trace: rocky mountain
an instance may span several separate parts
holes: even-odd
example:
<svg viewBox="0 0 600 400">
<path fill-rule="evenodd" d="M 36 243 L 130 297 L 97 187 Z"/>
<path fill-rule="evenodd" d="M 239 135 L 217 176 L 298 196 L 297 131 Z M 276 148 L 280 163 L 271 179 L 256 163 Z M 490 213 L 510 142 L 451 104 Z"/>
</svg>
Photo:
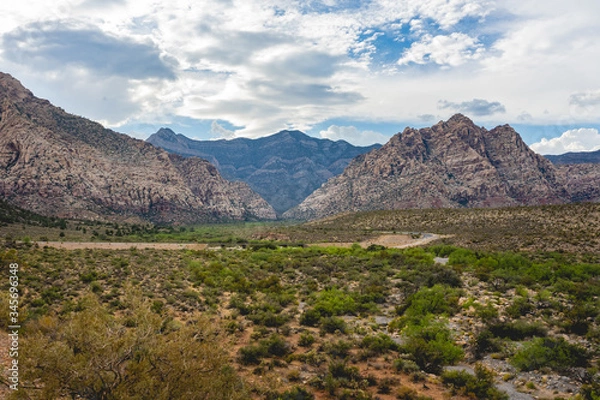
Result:
<svg viewBox="0 0 600 400">
<path fill-rule="evenodd" d="M 600 202 L 600 163 L 579 163 L 577 164 L 560 164 L 556 166 L 559 174 L 566 188 L 570 195 L 573 202 Z"/>
<path fill-rule="evenodd" d="M 596 151 L 586 152 L 571 152 L 559 155 L 547 155 L 543 156 L 548 159 L 553 163 L 557 165 L 564 164 L 573 164 L 596 163 L 600 163 L 600 150 Z"/>
<path fill-rule="evenodd" d="M 353 158 L 381 146 L 357 147 L 343 141 L 334 141 L 311 137 L 299 131 L 283 131 L 270 136 L 256 139 L 239 138 L 228 140 L 199 141 L 190 139 L 169 129 L 162 128 L 146 140 L 170 152 L 187 157 L 194 156 L 205 158 L 214 164 L 225 178 L 245 182 L 271 204 L 277 212 L 281 213 L 298 204 L 330 178 L 341 173 Z"/>
<path fill-rule="evenodd" d="M 558 170 L 548 160 L 529 149 L 518 134 L 509 125 L 499 126 L 491 130 L 477 126 L 465 116 L 457 114 L 445 122 L 440 122 L 430 128 L 418 129 L 408 128 L 392 137 L 390 141 L 381 148 L 353 160 L 341 175 L 331 179 L 295 208 L 285 213 L 283 217 L 301 219 L 313 219 L 347 211 L 386 209 L 460 207 L 492 207 L 520 205 L 547 204 L 597 200 L 600 174 L 596 169 L 578 169 L 579 177 L 574 179 L 567 170 Z"/>
<path fill-rule="evenodd" d="M 198 158 L 186 158 L 170 154 L 147 143 L 107 129 L 94 122 L 68 113 L 45 100 L 37 98 L 10 75 L 0 73 L 0 196 L 11 203 L 40 214 L 71 218 L 125 220 L 145 220 L 157 223 L 185 223 L 222 220 L 271 219 L 276 217 L 274 210 L 244 183 L 226 181 L 209 162 Z"/>
</svg>

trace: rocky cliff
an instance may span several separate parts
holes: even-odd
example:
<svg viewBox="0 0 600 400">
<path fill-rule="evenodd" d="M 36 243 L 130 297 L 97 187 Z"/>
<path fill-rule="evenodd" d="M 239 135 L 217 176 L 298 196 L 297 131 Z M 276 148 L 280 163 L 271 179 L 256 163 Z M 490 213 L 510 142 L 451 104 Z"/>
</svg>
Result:
<svg viewBox="0 0 600 400">
<path fill-rule="evenodd" d="M 184 159 L 139 140 L 111 131 L 92 121 L 70 114 L 35 96 L 10 75 L 0 73 L 0 195 L 10 203 L 41 214 L 72 218 L 124 220 L 134 218 L 160 223 L 187 223 L 207 221 L 275 218 L 275 212 L 263 199 L 241 183 L 232 183 L 222 178 L 213 165 L 199 158 Z"/>
<path fill-rule="evenodd" d="M 190 139 L 167 128 L 163 128 L 149 137 L 147 141 L 170 152 L 185 156 L 198 156 L 211 161 L 227 179 L 245 182 L 271 204 L 277 212 L 281 213 L 298 204 L 328 179 L 341 173 L 351 160 L 356 156 L 381 146 L 357 147 L 343 141 L 334 141 L 311 137 L 299 131 L 283 131 L 273 135 L 257 139 L 238 138 L 231 140 L 199 141 Z"/>
<path fill-rule="evenodd" d="M 445 122 L 440 122 L 430 128 L 418 129 L 407 128 L 393 137 L 381 148 L 353 160 L 341 175 L 331 179 L 298 206 L 283 215 L 288 218 L 309 219 L 322 217 L 346 211 L 385 209 L 455 207 L 492 207 L 520 205 L 549 204 L 592 200 L 596 199 L 591 188 L 598 180 L 583 170 L 578 183 L 569 178 L 568 173 L 560 172 L 546 159 L 530 150 L 517 133 L 509 125 L 499 126 L 491 130 L 477 126 L 465 116 L 457 114 Z M 583 181 L 590 187 L 586 192 L 579 190 Z"/>
</svg>

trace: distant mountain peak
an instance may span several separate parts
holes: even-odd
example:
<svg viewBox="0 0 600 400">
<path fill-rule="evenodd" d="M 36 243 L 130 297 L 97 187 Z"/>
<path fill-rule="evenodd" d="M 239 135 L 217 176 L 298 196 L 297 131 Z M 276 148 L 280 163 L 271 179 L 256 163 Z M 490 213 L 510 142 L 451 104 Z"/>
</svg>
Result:
<svg viewBox="0 0 600 400">
<path fill-rule="evenodd" d="M 255 139 L 239 138 L 228 140 L 199 141 L 190 139 L 178 134 L 175 141 L 174 137 L 155 134 L 149 137 L 147 141 L 171 152 L 185 156 L 195 156 L 204 158 L 213 163 L 227 179 L 244 181 L 271 204 L 277 212 L 281 213 L 296 205 L 329 178 L 340 173 L 352 158 L 369 151 L 380 146 L 358 147 L 343 141 L 334 142 L 330 140 L 312 137 L 298 130 L 283 130 L 272 135 Z"/>
</svg>

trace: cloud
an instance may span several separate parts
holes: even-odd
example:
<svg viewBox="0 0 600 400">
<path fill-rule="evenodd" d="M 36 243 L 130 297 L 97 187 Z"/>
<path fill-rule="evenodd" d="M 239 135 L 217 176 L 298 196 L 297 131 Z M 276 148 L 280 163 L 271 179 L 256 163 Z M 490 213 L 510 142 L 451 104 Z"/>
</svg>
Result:
<svg viewBox="0 0 600 400">
<path fill-rule="evenodd" d="M 422 115 L 417 115 L 418 120 L 425 122 L 431 122 L 435 121 L 436 117 L 435 115 L 431 114 L 420 114 Z"/>
<path fill-rule="evenodd" d="M 212 122 L 210 132 L 213 137 L 229 139 L 231 139 L 235 138 L 235 132 L 227 129 L 220 125 L 216 120 Z"/>
<path fill-rule="evenodd" d="M 473 99 L 472 101 L 460 102 L 462 103 L 449 102 L 445 100 L 440 100 L 438 103 L 438 108 L 443 109 L 451 109 L 468 115 L 481 116 L 485 116 L 500 113 L 505 113 L 506 111 L 504 105 L 497 101 L 491 102 L 481 99 Z"/>
<path fill-rule="evenodd" d="M 53 0 L 33 0 L 25 2 L 0 2 L 0 69 L 18 77 L 35 93 L 72 112 L 113 124 L 151 121 L 159 125 L 172 117 L 205 121 L 202 131 L 207 134 L 212 120 L 235 131 L 236 136 L 255 137 L 286 129 L 318 130 L 332 122 L 340 126 L 354 125 L 356 121 L 375 121 L 372 128 L 361 123 L 358 129 L 378 131 L 378 124 L 424 124 L 439 119 L 440 108 L 473 114 L 482 123 L 514 123 L 521 120 L 534 125 L 574 123 L 591 127 L 600 118 L 597 66 L 600 61 L 599 23 L 600 1 L 581 0 L 576 7 L 561 0 L 372 0 L 360 2 L 355 0 L 203 0 L 201 4 L 182 0 Z M 450 102 L 454 99 L 501 99 L 501 103 L 481 100 Z"/>
<path fill-rule="evenodd" d="M 576 93 L 570 96 L 569 100 L 569 104 L 572 105 L 582 107 L 593 106 L 600 105 L 600 90 L 591 90 L 589 91 Z"/>
<path fill-rule="evenodd" d="M 576 152 L 600 150 L 600 134 L 597 129 L 583 128 L 565 131 L 560 137 L 550 139 L 542 138 L 540 142 L 534 143 L 530 145 L 531 149 L 540 154 L 549 155 L 554 155 L 563 154 L 569 152 Z"/>
<path fill-rule="evenodd" d="M 320 131 L 320 137 L 336 141 L 340 140 L 344 140 L 358 146 L 367 146 L 376 143 L 382 144 L 386 143 L 390 138 L 378 132 L 370 131 L 361 131 L 353 126 L 342 126 L 332 125 L 326 130 Z"/>
<path fill-rule="evenodd" d="M 463 33 L 454 32 L 449 35 L 439 35 L 433 36 L 429 34 L 425 34 L 420 41 L 413 43 L 410 48 L 405 51 L 397 63 L 400 65 L 407 65 L 412 63 L 419 64 L 425 64 L 434 63 L 439 65 L 456 67 L 469 61 L 479 59 L 482 55 L 484 48 L 482 44 L 475 38 Z"/>
<path fill-rule="evenodd" d="M 94 27 L 71 27 L 67 24 L 61 22 L 32 23 L 2 36 L 2 45 L 5 57 L 14 62 L 31 65 L 32 64 L 41 71 L 45 71 L 64 68 L 65 65 L 79 67 L 107 76 L 119 76 L 136 79 L 155 78 L 174 79 L 175 75 L 171 68 L 161 59 L 159 50 L 152 43 L 139 43 L 129 38 L 120 38 L 111 36 Z"/>
</svg>

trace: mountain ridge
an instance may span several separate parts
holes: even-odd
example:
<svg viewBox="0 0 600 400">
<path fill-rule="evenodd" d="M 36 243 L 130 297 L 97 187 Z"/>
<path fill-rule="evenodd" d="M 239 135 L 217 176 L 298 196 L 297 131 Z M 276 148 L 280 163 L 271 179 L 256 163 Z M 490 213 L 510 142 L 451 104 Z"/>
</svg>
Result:
<svg viewBox="0 0 600 400">
<path fill-rule="evenodd" d="M 545 158 L 549 159 L 552 163 L 557 165 L 564 164 L 579 164 L 596 163 L 600 163 L 600 149 L 595 151 L 583 152 L 570 152 L 558 155 L 544 155 Z"/>
<path fill-rule="evenodd" d="M 223 179 L 214 166 L 201 159 L 187 159 L 166 152 L 140 140 L 106 129 L 97 123 L 68 113 L 45 100 L 37 98 L 17 80 L 8 74 L 0 73 L 0 195 L 11 203 L 39 214 L 70 218 L 125 220 L 133 218 L 159 223 L 188 223 L 206 221 L 275 218 L 275 211 L 261 198 L 249 189 Z"/>
<path fill-rule="evenodd" d="M 395 135 L 382 147 L 352 161 L 341 175 L 329 180 L 299 205 L 285 213 L 283 217 L 297 219 L 311 219 L 324 217 L 347 211 L 364 211 L 380 209 L 482 207 L 568 203 L 576 198 L 595 201 L 599 199 L 590 186 L 599 181 L 598 176 L 590 177 L 589 172 L 582 171 L 581 181 L 586 183 L 587 189 L 581 192 L 576 185 L 567 185 L 568 175 L 554 167 L 550 161 L 532 151 L 510 125 L 502 125 L 489 130 L 477 126 L 468 118 L 461 114 L 456 114 L 447 121 L 441 121 L 429 128 L 416 129 L 407 127 L 404 131 Z"/>
<path fill-rule="evenodd" d="M 216 166 L 226 179 L 243 181 L 272 205 L 277 212 L 281 213 L 298 204 L 328 179 L 342 172 L 345 167 L 355 156 L 379 147 L 375 145 L 363 147 L 355 146 L 345 141 L 336 141 L 311 137 L 298 130 L 283 130 L 272 135 L 254 139 L 245 138 L 225 139 L 202 141 L 190 139 L 167 128 L 161 128 L 147 139 L 148 142 L 173 153 L 185 156 L 197 156 L 206 159 Z"/>
</svg>

